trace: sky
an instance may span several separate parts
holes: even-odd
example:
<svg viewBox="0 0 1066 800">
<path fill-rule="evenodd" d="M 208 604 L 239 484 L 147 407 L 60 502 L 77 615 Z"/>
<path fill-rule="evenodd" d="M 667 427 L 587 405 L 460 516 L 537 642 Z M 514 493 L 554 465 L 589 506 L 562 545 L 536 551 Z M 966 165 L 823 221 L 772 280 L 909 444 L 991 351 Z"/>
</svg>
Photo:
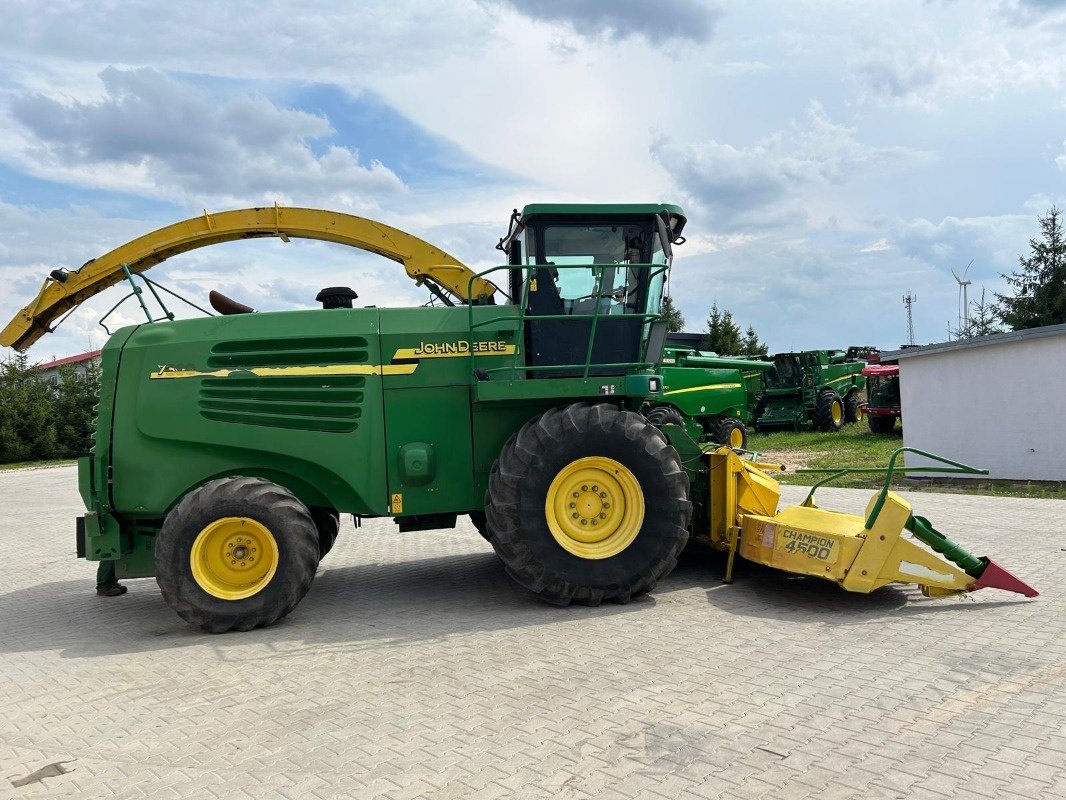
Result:
<svg viewBox="0 0 1066 800">
<path fill-rule="evenodd" d="M 685 244 L 676 248 L 670 290 L 691 331 L 703 331 L 712 301 L 755 329 L 773 352 L 870 344 L 889 349 L 907 341 L 905 294 L 912 294 L 916 341 L 943 341 L 959 319 L 959 288 L 952 271 L 971 280 L 970 298 L 1001 291 L 1047 209 L 1066 202 L 1066 0 L 875 2 L 864 0 L 713 0 L 438 0 L 433 3 L 130 2 L 4 0 L 0 58 L 0 325 L 31 300 L 51 269 L 72 268 L 150 230 L 209 211 L 277 203 L 333 209 L 376 219 L 425 238 L 475 268 L 492 267 L 511 209 L 535 202 L 664 202 L 681 204 L 689 217 Z M 271 239 L 229 243 L 185 253 L 154 268 L 149 275 L 201 305 L 212 288 L 262 310 L 313 308 L 319 287 L 349 284 L 368 306 L 419 304 L 428 299 L 392 261 L 335 244 Z M 97 321 L 124 293 L 115 287 L 84 304 L 29 350 L 33 362 L 98 348 L 107 337 Z M 111 315 L 108 327 L 140 321 L 132 300 Z"/>
</svg>

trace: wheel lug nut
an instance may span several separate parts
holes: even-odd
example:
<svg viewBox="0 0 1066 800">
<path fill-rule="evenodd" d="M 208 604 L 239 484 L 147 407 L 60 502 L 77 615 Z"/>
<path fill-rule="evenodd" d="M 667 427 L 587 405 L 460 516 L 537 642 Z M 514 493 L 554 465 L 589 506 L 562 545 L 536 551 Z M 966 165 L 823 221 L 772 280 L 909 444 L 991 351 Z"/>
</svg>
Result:
<svg viewBox="0 0 1066 800">
<path fill-rule="evenodd" d="M 589 488 L 587 484 L 586 485 L 582 485 L 582 491 L 588 491 Z"/>
<path fill-rule="evenodd" d="M 575 491 L 572 494 L 572 496 L 576 498 L 580 496 L 579 492 Z"/>
<path fill-rule="evenodd" d="M 602 491 L 599 494 L 600 497 L 605 499 L 607 497 L 607 493 Z"/>
<path fill-rule="evenodd" d="M 598 524 L 598 520 L 597 519 L 593 519 L 591 523 L 594 526 Z"/>
<path fill-rule="evenodd" d="M 572 515 L 573 520 L 574 519 L 578 519 L 579 518 L 579 514 L 576 512 L 575 511 Z"/>
<path fill-rule="evenodd" d="M 608 516 L 604 513 L 601 513 L 599 516 L 600 519 L 606 519 L 607 517 Z"/>
<path fill-rule="evenodd" d="M 602 504 L 602 508 L 607 509 L 611 508 L 610 507 L 610 503 L 605 502 Z"/>
<path fill-rule="evenodd" d="M 568 504 L 571 509 L 576 508 L 576 503 L 572 502 Z"/>
<path fill-rule="evenodd" d="M 586 519 L 581 519 L 581 523 L 582 525 L 586 525 L 588 524 L 588 520 Z"/>
</svg>

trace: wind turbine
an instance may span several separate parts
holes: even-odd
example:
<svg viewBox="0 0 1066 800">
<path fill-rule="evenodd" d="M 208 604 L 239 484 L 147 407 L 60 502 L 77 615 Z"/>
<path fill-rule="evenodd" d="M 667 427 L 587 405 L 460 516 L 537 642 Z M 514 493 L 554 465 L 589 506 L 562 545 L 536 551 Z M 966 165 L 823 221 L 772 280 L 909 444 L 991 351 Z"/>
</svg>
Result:
<svg viewBox="0 0 1066 800">
<path fill-rule="evenodd" d="M 952 274 L 959 286 L 961 307 L 959 316 L 960 330 L 961 334 L 966 335 L 969 330 L 969 315 L 968 294 L 967 287 L 973 283 L 965 279 L 968 271 L 973 265 L 973 258 L 964 270 L 962 279 L 952 269 Z"/>
</svg>

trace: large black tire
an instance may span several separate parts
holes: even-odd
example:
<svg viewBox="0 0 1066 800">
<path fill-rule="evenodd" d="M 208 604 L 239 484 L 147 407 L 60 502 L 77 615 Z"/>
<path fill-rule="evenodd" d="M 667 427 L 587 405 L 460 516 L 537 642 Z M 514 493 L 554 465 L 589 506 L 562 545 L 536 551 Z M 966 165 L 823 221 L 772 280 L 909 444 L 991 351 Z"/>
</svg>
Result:
<svg viewBox="0 0 1066 800">
<path fill-rule="evenodd" d="M 853 392 L 845 398 L 844 411 L 844 422 L 849 424 L 861 421 L 861 412 L 862 400 L 857 392 Z"/>
<path fill-rule="evenodd" d="M 307 507 L 285 488 L 260 478 L 230 477 L 212 481 L 188 493 L 167 516 L 155 542 L 155 562 L 156 578 L 164 600 L 186 621 L 212 633 L 239 630 L 244 631 L 271 624 L 291 612 L 307 592 L 313 580 L 319 560 L 319 532 Z M 211 525 L 227 518 L 242 518 L 263 527 L 276 544 L 278 563 L 272 575 L 252 595 L 238 599 L 224 599 L 206 591 L 194 575 L 191 559 L 195 542 Z"/>
<path fill-rule="evenodd" d="M 320 507 L 310 507 L 310 512 L 318 533 L 320 561 L 331 550 L 336 540 L 339 530 L 340 520 L 338 512 L 332 509 Z"/>
<path fill-rule="evenodd" d="M 726 445 L 734 449 L 747 450 L 747 431 L 744 425 L 738 418 L 723 417 L 714 421 L 713 425 L 712 438 L 716 443 Z"/>
<path fill-rule="evenodd" d="M 670 406 L 656 406 L 644 412 L 644 416 L 648 421 L 657 426 L 672 424 L 684 428 L 685 424 L 683 415 L 677 409 Z"/>
<path fill-rule="evenodd" d="M 490 479 L 486 512 L 493 544 L 511 578 L 550 603 L 565 605 L 574 602 L 597 605 L 604 600 L 623 602 L 648 591 L 675 567 L 677 556 L 687 542 L 691 508 L 688 498 L 688 480 L 678 455 L 659 430 L 640 415 L 605 404 L 576 404 L 548 411 L 523 426 L 514 440 L 504 447 Z M 633 539 L 620 551 L 605 557 L 582 557 L 565 548 L 551 531 L 546 508 L 554 479 L 586 457 L 610 468 L 611 461 L 623 466 L 635 494 L 614 509 L 614 514 L 633 511 L 643 504 L 643 517 Z M 570 497 L 556 490 L 557 497 Z"/>
<path fill-rule="evenodd" d="M 844 418 L 844 409 L 843 402 L 838 393 L 831 389 L 823 389 L 817 397 L 815 409 L 815 423 L 818 430 L 825 432 L 839 431 L 842 426 Z"/>
<path fill-rule="evenodd" d="M 892 433 L 895 427 L 896 418 L 894 416 L 874 415 L 868 415 L 867 419 L 870 431 L 879 434 L 887 434 Z"/>
</svg>

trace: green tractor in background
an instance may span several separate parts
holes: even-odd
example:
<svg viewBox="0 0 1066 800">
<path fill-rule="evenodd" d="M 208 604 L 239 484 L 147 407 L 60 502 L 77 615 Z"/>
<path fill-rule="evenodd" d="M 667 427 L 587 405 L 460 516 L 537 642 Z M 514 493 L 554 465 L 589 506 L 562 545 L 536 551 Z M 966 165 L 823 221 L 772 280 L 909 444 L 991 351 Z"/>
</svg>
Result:
<svg viewBox="0 0 1066 800">
<path fill-rule="evenodd" d="M 838 431 L 844 424 L 860 421 L 862 414 L 862 393 L 865 387 L 865 378 L 861 375 L 866 363 L 863 359 L 877 349 L 870 347 L 852 347 L 847 350 L 817 350 L 775 354 L 772 358 L 773 369 L 763 375 L 763 389 L 755 410 L 755 426 L 759 431 L 777 428 L 798 429 L 812 422 L 818 431 Z"/>
<path fill-rule="evenodd" d="M 747 449 L 747 428 L 753 424 L 753 411 L 762 386 L 763 375 L 774 368 L 771 362 L 726 357 L 668 344 L 663 353 L 661 372 L 663 377 L 663 392 L 661 397 L 654 398 L 645 413 L 648 419 L 660 425 L 669 422 L 687 426 L 690 434 L 696 438 L 730 446 L 734 449 Z"/>
</svg>

